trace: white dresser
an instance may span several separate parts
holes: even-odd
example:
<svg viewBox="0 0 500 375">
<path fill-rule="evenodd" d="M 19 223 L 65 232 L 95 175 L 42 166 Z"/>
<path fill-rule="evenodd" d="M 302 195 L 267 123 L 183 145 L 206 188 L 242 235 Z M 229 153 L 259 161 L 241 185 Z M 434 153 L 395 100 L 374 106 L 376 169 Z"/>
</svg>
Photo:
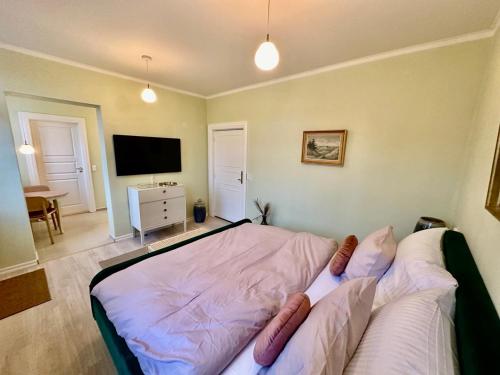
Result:
<svg viewBox="0 0 500 375">
<path fill-rule="evenodd" d="M 186 203 L 185 190 L 183 185 L 177 185 L 175 186 L 134 186 L 128 187 L 128 194 L 130 218 L 134 233 L 135 238 L 137 231 L 140 232 L 141 244 L 144 244 L 144 233 L 150 231 L 177 223 L 184 222 L 184 231 L 186 231 Z"/>
</svg>

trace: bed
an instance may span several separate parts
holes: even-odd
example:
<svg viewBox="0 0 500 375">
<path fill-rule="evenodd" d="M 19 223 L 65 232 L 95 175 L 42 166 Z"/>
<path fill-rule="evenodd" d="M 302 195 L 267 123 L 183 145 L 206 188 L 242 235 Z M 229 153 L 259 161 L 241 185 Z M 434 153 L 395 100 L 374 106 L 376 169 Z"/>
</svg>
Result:
<svg viewBox="0 0 500 375">
<path fill-rule="evenodd" d="M 443 235 L 442 246 L 447 268 L 457 280 L 460 286 L 456 294 L 456 309 L 455 320 L 459 363 L 462 374 L 471 374 L 492 373 L 492 369 L 499 368 L 494 356 L 498 353 L 498 340 L 500 329 L 496 311 L 473 260 L 464 238 L 460 233 L 448 231 Z M 137 358 L 129 348 L 127 343 L 118 333 L 113 323 L 109 320 L 105 310 L 99 299 L 91 295 L 92 312 L 117 369 L 120 374 L 143 374 Z M 249 219 L 241 221 L 149 254 L 128 261 L 103 270 L 95 276 L 90 285 L 91 292 L 99 283 L 120 271 L 149 259 L 224 231 L 249 223 Z M 327 269 L 323 268 L 314 275 L 314 280 L 307 289 L 306 293 L 310 296 L 312 304 L 331 290 L 335 288 L 338 281 L 332 282 Z M 237 374 L 253 372 L 251 354 L 252 342 L 249 342 L 224 370 L 224 374 Z"/>
</svg>

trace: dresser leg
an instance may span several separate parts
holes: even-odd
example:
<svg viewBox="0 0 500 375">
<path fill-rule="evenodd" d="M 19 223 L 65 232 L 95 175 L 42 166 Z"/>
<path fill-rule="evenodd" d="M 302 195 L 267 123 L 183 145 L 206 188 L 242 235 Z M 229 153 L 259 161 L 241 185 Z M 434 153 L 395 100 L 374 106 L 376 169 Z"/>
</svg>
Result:
<svg viewBox="0 0 500 375">
<path fill-rule="evenodd" d="M 140 231 L 140 235 L 141 245 L 144 245 L 144 231 Z"/>
<path fill-rule="evenodd" d="M 188 231 L 187 230 L 187 221 L 185 218 L 184 223 L 184 232 Z"/>
</svg>

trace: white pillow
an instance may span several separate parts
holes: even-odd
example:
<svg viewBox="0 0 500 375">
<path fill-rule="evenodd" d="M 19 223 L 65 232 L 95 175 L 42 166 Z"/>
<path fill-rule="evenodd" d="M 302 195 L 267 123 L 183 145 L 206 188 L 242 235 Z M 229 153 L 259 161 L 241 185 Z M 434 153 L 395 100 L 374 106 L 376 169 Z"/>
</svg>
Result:
<svg viewBox="0 0 500 375">
<path fill-rule="evenodd" d="M 393 264 L 384 276 L 378 283 L 374 301 L 373 309 L 399 298 L 412 293 L 428 289 L 435 288 L 449 289 L 458 287 L 457 282 L 450 273 L 443 268 L 425 261 L 415 261 L 406 263 Z"/>
<path fill-rule="evenodd" d="M 422 290 L 433 288 L 441 288 L 448 289 L 457 287 L 458 283 L 449 272 L 444 269 L 444 264 L 441 249 L 441 237 L 446 228 L 435 228 L 414 233 L 408 236 L 398 244 L 395 260 L 391 266 L 380 280 L 378 284 L 373 307 L 374 309 L 384 304 L 408 294 Z"/>
<path fill-rule="evenodd" d="M 444 261 L 441 249 L 441 240 L 443 233 L 449 228 L 431 228 L 433 229 L 422 230 L 409 235 L 401 241 L 398 244 L 394 263 L 411 261 L 412 260 L 421 260 L 444 267 Z"/>
<path fill-rule="evenodd" d="M 364 375 L 436 374 L 444 375 L 451 374 L 458 374 L 458 370 L 453 321 L 449 313 L 454 303 L 454 289 L 430 289 L 409 295 L 385 305 L 373 311 L 370 321 L 354 355 L 344 372 L 345 375 Z"/>
<path fill-rule="evenodd" d="M 393 262 L 396 252 L 397 244 L 394 238 L 392 226 L 387 226 L 372 233 L 365 237 L 361 243 L 357 246 L 350 259 L 345 269 L 343 279 L 348 279 L 350 280 L 361 277 L 375 277 L 379 280 Z"/>
</svg>

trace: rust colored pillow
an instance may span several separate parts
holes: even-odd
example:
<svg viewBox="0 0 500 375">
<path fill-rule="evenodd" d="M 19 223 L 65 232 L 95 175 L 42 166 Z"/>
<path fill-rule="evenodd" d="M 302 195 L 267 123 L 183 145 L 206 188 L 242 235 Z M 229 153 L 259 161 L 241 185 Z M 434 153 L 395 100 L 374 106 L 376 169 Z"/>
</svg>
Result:
<svg viewBox="0 0 500 375">
<path fill-rule="evenodd" d="M 272 364 L 279 355 L 285 346 L 287 342 L 305 319 L 309 313 L 311 307 L 309 297 L 303 293 L 295 293 L 290 296 L 285 304 L 278 313 L 258 335 L 254 349 L 254 358 L 257 363 L 263 366 L 268 366 Z"/>
<path fill-rule="evenodd" d="M 337 276 L 341 275 L 344 271 L 348 263 L 358 244 L 357 236 L 353 235 L 348 235 L 344 240 L 342 244 L 332 259 L 330 265 L 330 271 L 332 275 Z"/>
</svg>

